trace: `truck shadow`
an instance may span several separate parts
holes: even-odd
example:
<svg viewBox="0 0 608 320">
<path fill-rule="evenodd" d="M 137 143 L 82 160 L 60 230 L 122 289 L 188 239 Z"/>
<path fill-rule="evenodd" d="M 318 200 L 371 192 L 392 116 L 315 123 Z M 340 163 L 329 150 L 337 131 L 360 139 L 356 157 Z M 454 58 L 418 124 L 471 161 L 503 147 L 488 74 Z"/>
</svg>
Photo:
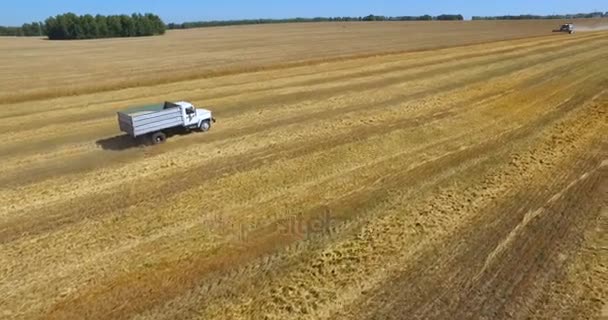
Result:
<svg viewBox="0 0 608 320">
<path fill-rule="evenodd" d="M 126 134 L 120 135 L 109 138 L 101 139 L 96 141 L 96 145 L 100 146 L 103 150 L 118 151 L 123 151 L 134 148 L 152 146 L 152 144 L 148 137 L 144 136 L 141 136 L 137 138 L 134 138 Z M 167 140 L 168 139 L 175 136 L 180 136 L 191 135 L 193 131 L 183 130 L 176 130 L 167 132 L 166 133 Z"/>
<path fill-rule="evenodd" d="M 114 137 L 97 140 L 96 143 L 99 146 L 104 150 L 118 151 L 122 151 L 134 148 L 141 147 L 145 146 L 145 142 L 140 139 L 134 139 L 128 135 L 122 135 L 118 136 L 114 136 Z"/>
</svg>

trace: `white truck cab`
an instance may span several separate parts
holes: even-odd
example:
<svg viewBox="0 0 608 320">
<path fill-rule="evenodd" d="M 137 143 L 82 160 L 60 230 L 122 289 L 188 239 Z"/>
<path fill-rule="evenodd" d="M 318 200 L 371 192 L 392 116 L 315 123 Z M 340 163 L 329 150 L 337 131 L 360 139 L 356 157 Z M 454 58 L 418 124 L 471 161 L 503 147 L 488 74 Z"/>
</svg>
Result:
<svg viewBox="0 0 608 320">
<path fill-rule="evenodd" d="M 204 131 L 208 131 L 210 127 L 210 123 L 208 123 L 208 120 L 213 120 L 211 111 L 206 109 L 201 108 L 197 108 L 189 102 L 184 101 L 174 102 L 175 105 L 179 106 L 182 111 L 182 115 L 185 127 L 192 128 L 199 128 Z"/>
</svg>

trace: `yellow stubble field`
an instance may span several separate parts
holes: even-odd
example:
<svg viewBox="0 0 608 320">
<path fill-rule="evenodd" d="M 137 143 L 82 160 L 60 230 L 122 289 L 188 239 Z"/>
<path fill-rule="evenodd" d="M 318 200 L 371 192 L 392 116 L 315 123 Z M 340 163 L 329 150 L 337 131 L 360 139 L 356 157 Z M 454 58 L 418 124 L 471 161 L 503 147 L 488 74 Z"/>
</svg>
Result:
<svg viewBox="0 0 608 320">
<path fill-rule="evenodd" d="M 560 21 L 494 22 L 359 23 L 264 25 L 172 31 L 162 37 L 59 42 L 28 38 L 0 38 L 0 266 L 0 319 L 267 319 L 506 318 L 598 318 L 608 298 L 605 247 L 608 212 L 608 32 L 582 32 L 572 35 L 550 33 Z M 212 109 L 218 121 L 209 133 L 172 136 L 165 145 L 141 147 L 118 131 L 115 112 L 130 106 L 181 99 Z M 587 20 L 577 24 L 598 26 L 603 20 Z"/>
</svg>

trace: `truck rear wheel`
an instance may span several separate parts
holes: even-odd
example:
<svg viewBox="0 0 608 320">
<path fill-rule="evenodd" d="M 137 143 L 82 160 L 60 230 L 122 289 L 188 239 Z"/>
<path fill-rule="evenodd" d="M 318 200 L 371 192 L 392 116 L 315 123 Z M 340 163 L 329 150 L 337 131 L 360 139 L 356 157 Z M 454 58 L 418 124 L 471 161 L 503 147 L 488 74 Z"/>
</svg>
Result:
<svg viewBox="0 0 608 320">
<path fill-rule="evenodd" d="M 161 144 L 165 142 L 166 140 L 166 135 L 162 132 L 157 132 L 151 135 L 151 140 L 152 144 L 156 145 L 157 144 Z"/>
<path fill-rule="evenodd" d="M 201 132 L 206 132 L 210 130 L 211 126 L 211 124 L 209 120 L 204 120 L 206 121 L 202 121 L 199 128 Z"/>
</svg>

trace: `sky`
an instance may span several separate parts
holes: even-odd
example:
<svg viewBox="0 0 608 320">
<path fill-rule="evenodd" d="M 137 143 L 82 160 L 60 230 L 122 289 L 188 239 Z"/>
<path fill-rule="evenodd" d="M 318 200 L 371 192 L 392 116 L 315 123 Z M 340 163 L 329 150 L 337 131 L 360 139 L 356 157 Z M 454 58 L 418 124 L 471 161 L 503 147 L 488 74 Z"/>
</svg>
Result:
<svg viewBox="0 0 608 320">
<path fill-rule="evenodd" d="M 503 0 L 499 1 L 477 0 L 432 0 L 418 1 L 396 0 L 246 0 L 225 0 L 219 1 L 189 0 L 20 0 L 18 1 L 4 1 L 0 6 L 0 25 L 18 26 L 26 22 L 41 21 L 50 16 L 68 12 L 80 14 L 93 14 L 154 13 L 160 15 L 166 23 L 174 22 L 179 23 L 187 21 L 222 20 L 252 18 L 280 18 L 328 16 L 364 16 L 369 14 L 393 16 L 418 15 L 429 14 L 433 15 L 444 14 L 462 14 L 467 18 L 476 15 L 539 14 L 560 14 L 599 11 L 608 12 L 608 0 L 552 0 Z"/>
</svg>

